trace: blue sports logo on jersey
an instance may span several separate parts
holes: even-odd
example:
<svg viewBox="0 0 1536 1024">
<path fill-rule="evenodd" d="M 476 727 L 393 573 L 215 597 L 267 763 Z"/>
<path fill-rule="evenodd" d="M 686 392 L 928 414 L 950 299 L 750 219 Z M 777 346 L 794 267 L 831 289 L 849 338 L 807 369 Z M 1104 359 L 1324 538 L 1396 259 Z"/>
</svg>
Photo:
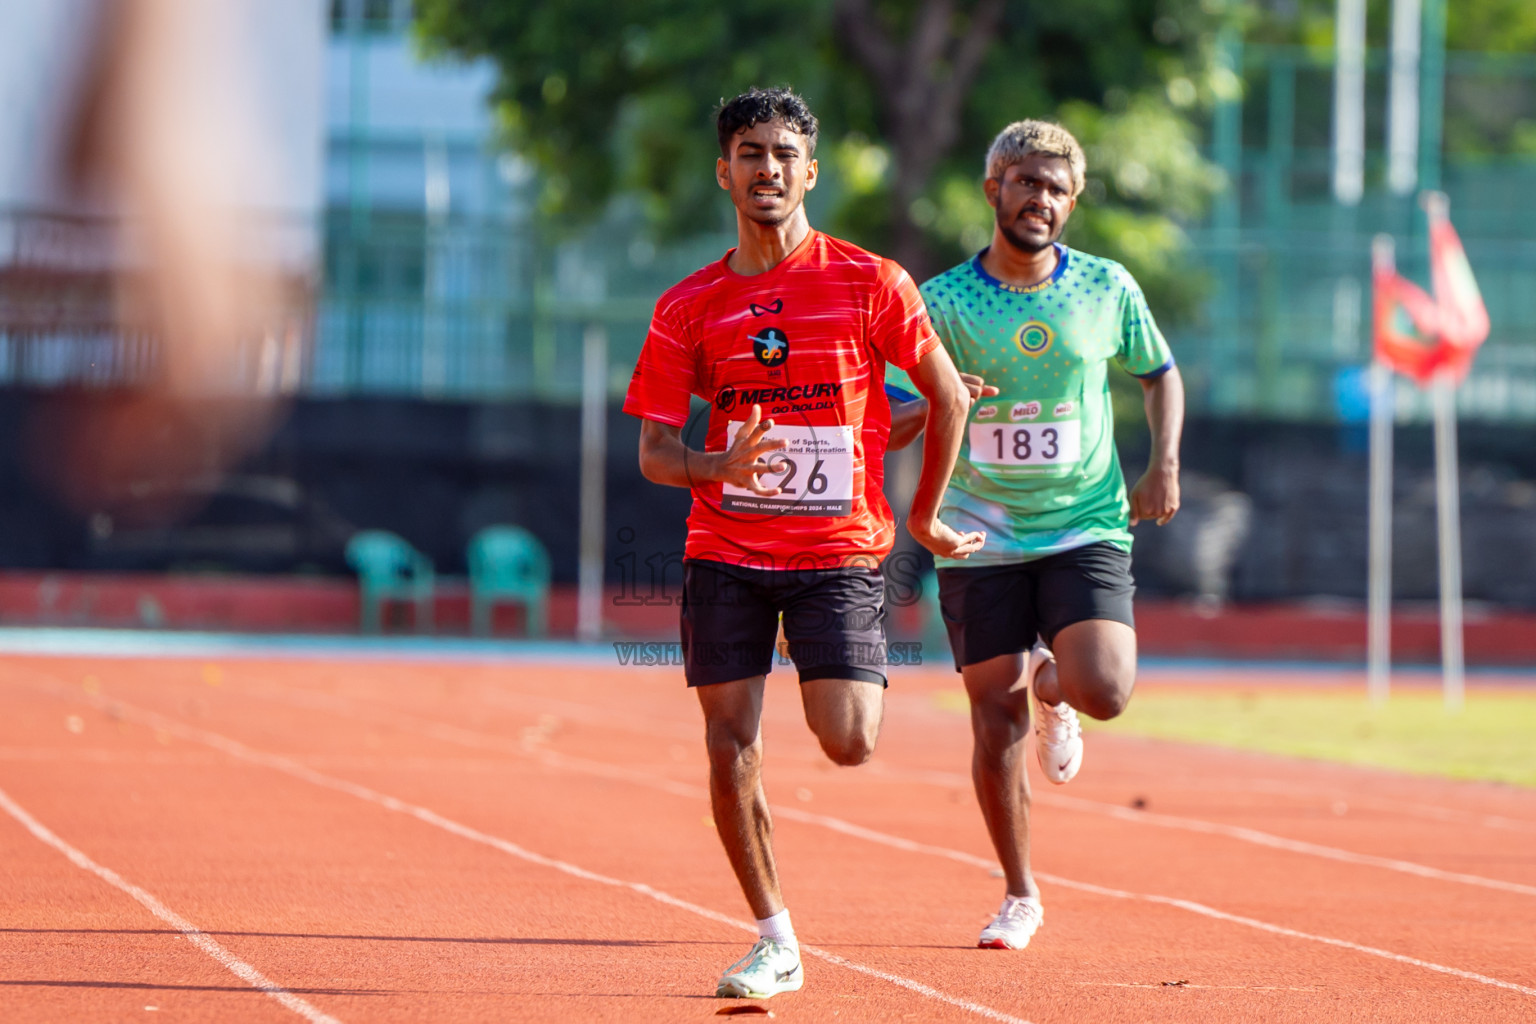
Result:
<svg viewBox="0 0 1536 1024">
<path fill-rule="evenodd" d="M 789 348 L 787 337 L 781 329 L 770 327 L 751 337 L 755 356 L 760 363 L 766 367 L 776 367 L 786 360 Z"/>
</svg>

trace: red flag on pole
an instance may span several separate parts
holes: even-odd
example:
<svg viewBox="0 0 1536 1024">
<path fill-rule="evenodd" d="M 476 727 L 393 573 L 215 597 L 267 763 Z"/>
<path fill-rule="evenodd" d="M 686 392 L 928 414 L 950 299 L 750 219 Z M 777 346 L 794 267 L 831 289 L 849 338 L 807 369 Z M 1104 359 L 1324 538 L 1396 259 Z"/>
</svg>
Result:
<svg viewBox="0 0 1536 1024">
<path fill-rule="evenodd" d="M 1477 349 L 1487 337 L 1490 327 L 1487 311 L 1459 238 L 1448 217 L 1448 203 L 1444 193 L 1430 193 L 1424 203 L 1430 226 L 1430 257 L 1432 286 L 1440 317 L 1439 332 L 1444 349 L 1443 362 L 1458 382 L 1465 377 Z"/>
<path fill-rule="evenodd" d="M 1421 288 L 1395 271 L 1390 238 L 1381 238 L 1375 247 L 1373 263 L 1374 321 L 1374 346 L 1376 358 L 1392 369 L 1413 379 L 1422 386 L 1427 385 L 1441 365 L 1440 314 L 1435 302 Z"/>
<path fill-rule="evenodd" d="M 1389 240 L 1376 248 L 1373 263 L 1374 319 L 1374 348 L 1377 359 L 1425 387 L 1441 370 L 1448 371 L 1456 383 L 1466 376 L 1478 347 L 1486 338 L 1490 328 L 1488 315 L 1459 238 L 1448 218 L 1448 203 L 1443 193 L 1429 193 L 1424 202 L 1430 225 L 1430 256 L 1433 299 L 1414 283 L 1396 273 Z"/>
</svg>

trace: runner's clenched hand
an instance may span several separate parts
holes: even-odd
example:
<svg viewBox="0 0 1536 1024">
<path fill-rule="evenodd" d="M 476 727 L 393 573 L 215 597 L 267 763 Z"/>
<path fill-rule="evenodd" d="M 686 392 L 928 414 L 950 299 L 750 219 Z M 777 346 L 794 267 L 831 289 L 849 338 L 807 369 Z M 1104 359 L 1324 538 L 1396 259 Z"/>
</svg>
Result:
<svg viewBox="0 0 1536 1024">
<path fill-rule="evenodd" d="M 1153 465 L 1147 470 L 1134 486 L 1129 496 L 1130 510 L 1130 525 L 1134 526 L 1142 519 L 1155 520 L 1158 526 L 1166 525 L 1180 509 L 1180 489 L 1177 469 Z"/>
<path fill-rule="evenodd" d="M 774 424 L 772 419 L 763 419 L 760 405 L 754 404 L 748 417 L 737 431 L 728 449 L 720 455 L 714 475 L 716 480 L 748 490 L 761 497 L 772 497 L 781 493 L 780 487 L 766 487 L 759 480 L 760 474 L 785 472 L 785 460 L 771 458 L 770 453 L 787 447 L 786 440 L 765 437 Z"/>
<path fill-rule="evenodd" d="M 979 531 L 961 534 L 935 518 L 927 523 L 909 519 L 907 525 L 909 531 L 918 542 L 937 557 L 964 559 L 984 546 L 986 534 Z"/>
<path fill-rule="evenodd" d="M 983 378 L 979 375 L 967 373 L 961 373 L 960 378 L 965 385 L 973 403 L 983 397 L 992 397 L 1000 394 L 1000 389 L 995 386 L 986 384 Z"/>
</svg>

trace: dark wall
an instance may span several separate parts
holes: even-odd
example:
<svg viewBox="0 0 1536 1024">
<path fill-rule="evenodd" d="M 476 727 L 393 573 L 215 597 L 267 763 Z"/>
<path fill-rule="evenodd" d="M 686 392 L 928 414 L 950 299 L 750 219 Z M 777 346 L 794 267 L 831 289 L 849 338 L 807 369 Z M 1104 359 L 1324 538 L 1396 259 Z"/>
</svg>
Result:
<svg viewBox="0 0 1536 1024">
<path fill-rule="evenodd" d="M 93 508 L 65 503 L 50 471 L 60 458 L 52 425 L 101 399 L 80 394 L 0 392 L 0 567 L 31 568 L 345 573 L 345 538 L 362 527 L 394 530 L 429 555 L 442 573 L 463 573 L 465 543 L 483 525 L 508 522 L 526 526 L 549 548 L 557 581 L 574 582 L 579 529 L 579 409 L 535 403 L 492 405 L 377 399 L 303 400 L 287 409 L 270 440 L 226 474 L 131 483 Z M 1250 517 L 1246 537 L 1231 558 L 1227 596 L 1244 601 L 1323 595 L 1359 598 L 1365 594 L 1367 462 L 1363 429 L 1195 419 L 1187 426 L 1184 450 L 1187 526 L 1224 493 L 1245 495 Z M 1462 425 L 1460 443 L 1466 592 L 1471 599 L 1536 606 L 1536 429 Z M 640 423 L 611 407 L 607 474 L 608 576 L 613 583 L 648 557 L 680 553 L 689 498 L 684 490 L 653 485 L 640 476 L 636 456 Z M 1396 437 L 1395 591 L 1400 598 L 1433 598 L 1435 592 L 1435 526 L 1432 440 L 1428 428 L 1399 428 Z M 1180 594 L 1192 590 L 1176 533 L 1145 526 L 1138 529 L 1137 576 L 1146 594 Z M 176 425 L 177 437 L 218 461 L 218 441 L 200 434 L 195 414 Z M 1146 458 L 1134 442 L 1122 447 L 1123 464 L 1133 480 Z M 183 501 L 164 500 L 179 487 Z"/>
<path fill-rule="evenodd" d="M 537 404 L 475 405 L 387 399 L 303 400 L 285 409 L 266 444 L 224 472 L 146 473 L 88 501 L 66 500 L 57 469 L 67 458 L 64 425 L 89 415 L 121 396 L 0 391 L 0 567 L 127 571 L 182 570 L 345 573 L 344 542 L 356 529 L 381 528 L 399 533 L 431 557 L 441 573 L 463 573 L 466 541 L 483 525 L 514 522 L 535 532 L 550 551 L 557 581 L 574 582 L 579 524 L 579 409 Z M 681 550 L 689 498 L 683 490 L 655 487 L 640 476 L 637 461 L 639 422 L 611 409 L 606 501 L 611 546 L 622 528 L 640 550 Z M 208 468 L 229 462 L 228 442 L 201 428 L 195 411 L 164 423 L 179 449 L 198 452 Z"/>
<path fill-rule="evenodd" d="M 1368 555 L 1368 454 L 1366 426 L 1339 427 L 1236 421 L 1195 420 L 1187 425 L 1182 459 L 1187 485 L 1186 511 L 1198 515 L 1213 493 L 1229 490 L 1247 496 L 1251 510 L 1249 530 L 1231 569 L 1230 596 L 1238 600 L 1270 600 L 1312 596 L 1366 597 Z M 1470 600 L 1536 606 L 1536 428 L 1472 424 L 1459 425 L 1459 446 L 1464 593 Z M 1398 599 L 1433 600 L 1439 595 L 1433 433 L 1428 425 L 1398 427 L 1394 436 L 1393 589 Z M 1159 530 L 1145 524 L 1137 529 L 1138 579 L 1147 593 L 1182 593 L 1177 572 L 1157 571 Z M 1133 480 L 1145 462 L 1145 452 L 1132 445 L 1121 448 L 1127 476 Z"/>
</svg>

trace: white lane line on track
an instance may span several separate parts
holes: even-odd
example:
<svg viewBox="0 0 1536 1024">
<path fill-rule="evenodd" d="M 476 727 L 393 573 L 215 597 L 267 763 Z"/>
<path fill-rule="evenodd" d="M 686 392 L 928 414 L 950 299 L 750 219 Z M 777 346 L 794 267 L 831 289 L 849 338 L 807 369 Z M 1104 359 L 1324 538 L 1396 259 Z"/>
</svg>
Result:
<svg viewBox="0 0 1536 1024">
<path fill-rule="evenodd" d="M 568 699 L 481 686 L 477 698 L 493 706 L 526 711 L 534 708 L 557 712 L 574 720 L 627 733 L 635 733 L 663 738 L 696 741 L 699 732 L 645 715 L 637 715 L 621 725 L 614 722 L 612 711 Z M 1536 832 L 1536 822 L 1494 814 L 1487 814 L 1361 795 L 1348 790 L 1328 791 L 1286 783 L 1271 783 L 1267 780 L 1256 780 L 1251 788 L 1285 793 L 1289 795 L 1326 796 L 1330 799 L 1343 799 L 1355 806 L 1376 808 L 1389 813 L 1446 822 L 1455 822 L 1506 831 Z M 937 770 L 895 769 L 877 762 L 866 766 L 866 771 L 902 781 L 920 781 L 930 785 L 972 787 L 969 775 Z"/>
<path fill-rule="evenodd" d="M 1181 787 L 1221 791 L 1260 792 L 1344 801 L 1351 807 L 1373 808 L 1391 814 L 1507 831 L 1536 832 L 1536 822 L 1501 815 L 1473 812 L 1366 795 L 1344 788 L 1331 789 L 1267 779 L 1244 779 L 1239 782 L 1226 782 L 1222 780 L 1175 778 L 1171 782 Z M 935 786 L 971 788 L 970 775 L 934 769 L 902 769 L 874 761 L 867 767 L 870 772 L 896 781 L 919 782 Z"/>
<path fill-rule="evenodd" d="M 1036 877 L 1065 888 L 1106 897 L 1157 904 L 1291 938 L 1320 943 L 1534 996 L 1535 988 L 1366 945 L 1294 929 L 1227 912 L 1193 901 L 1160 895 L 1138 893 L 1082 882 L 1049 873 L 1036 872 Z M 624 767 L 539 749 L 530 749 L 501 738 L 434 723 L 441 727 L 433 731 L 441 738 L 459 737 L 465 743 L 493 745 L 534 759 L 548 766 L 641 785 L 682 797 L 708 799 L 707 791 L 701 787 L 639 772 Z M 814 814 L 795 807 L 772 805 L 771 810 L 776 818 L 825 828 L 839 833 L 908 852 L 935 856 L 989 871 L 996 869 L 996 861 L 961 851 L 899 837 L 827 815 Z M 395 711 L 389 717 L 414 718 Z"/>
<path fill-rule="evenodd" d="M 1536 897 L 1536 886 L 1441 869 L 1404 860 L 1367 854 L 1280 836 L 1255 829 L 1125 808 L 1118 805 L 1038 791 L 1033 798 L 1039 803 L 1082 813 L 1093 813 L 1136 824 L 1219 836 L 1273 849 L 1360 866 L 1389 870 L 1437 881 L 1470 885 Z M 355 700 L 275 688 L 268 698 L 356 718 L 360 711 L 435 739 L 483 749 L 498 749 L 523 755 L 535 753 L 528 746 L 508 739 L 442 723 L 392 709 L 384 710 L 367 705 L 360 707 Z M 936 785 L 969 787 L 971 780 L 956 773 L 894 769 L 877 763 L 867 766 L 872 773 L 896 781 L 919 782 Z M 656 784 L 680 795 L 693 795 L 701 789 L 652 776 Z M 572 763 L 582 762 L 596 773 L 602 774 L 600 763 L 577 758 Z M 609 777 L 623 778 L 624 768 Z M 560 702 L 568 706 L 581 706 L 569 701 Z M 550 756 L 564 756 L 545 751 Z"/>
<path fill-rule="evenodd" d="M 1035 795 L 1036 802 L 1082 813 L 1094 813 L 1137 824 L 1215 835 L 1270 848 L 1362 866 L 1395 871 L 1433 880 L 1471 885 L 1536 897 L 1536 886 L 1437 868 L 1405 860 L 1363 853 L 1285 837 L 1250 828 L 1131 809 L 1108 803 L 1042 792 Z M 879 764 L 869 766 L 875 774 L 901 781 L 919 781 L 951 787 L 971 785 L 970 777 L 948 772 L 894 770 Z M 583 717 L 587 722 L 595 722 L 602 711 L 562 699 L 560 704 L 567 708 L 582 707 L 597 714 Z M 1488 824 L 1500 828 L 1507 820 L 1489 816 Z M 609 719 L 605 723 L 612 728 L 624 730 Z M 439 738 L 452 738 L 445 731 Z"/>
<path fill-rule="evenodd" d="M 1274 934 L 1326 944 L 1534 996 L 1536 989 L 1378 948 L 1280 926 L 1248 917 L 1228 913 L 1193 901 L 1153 894 L 1136 893 L 1074 880 L 1038 871 L 1035 876 L 1053 884 L 1083 892 L 1118 899 L 1147 902 L 1178 908 L 1221 921 L 1239 924 Z M 996 867 L 995 861 L 960 851 L 917 842 L 863 827 L 834 817 L 809 813 L 795 808 L 773 807 L 774 816 L 818 825 L 845 834 L 906 851 L 933 855 L 989 870 Z"/>
<path fill-rule="evenodd" d="M 1403 860 L 1360 853 L 1280 836 L 1254 829 L 1122 807 L 1117 805 L 1054 794 L 1041 794 L 1035 798 L 1045 804 L 1084 813 L 1091 813 L 1139 824 L 1227 837 L 1260 846 L 1363 866 L 1380 868 L 1440 881 L 1454 882 L 1536 897 L 1536 886 L 1445 870 Z"/>
<path fill-rule="evenodd" d="M 1496 814 L 1467 811 L 1428 804 L 1419 804 L 1387 797 L 1367 796 L 1345 789 L 1341 789 L 1326 795 L 1331 799 L 1341 799 L 1352 806 L 1371 808 L 1389 813 L 1450 823 L 1467 824 L 1500 830 L 1536 833 L 1536 821 L 1524 820 Z M 1277 780 L 1251 780 L 1250 789 L 1286 795 L 1316 796 L 1323 791 Z"/>
<path fill-rule="evenodd" d="M 613 729 L 612 716 L 614 709 L 600 708 L 564 698 L 523 694 L 517 691 L 508 691 L 492 686 L 482 686 L 475 697 L 480 702 L 505 709 L 528 712 L 531 705 L 538 705 L 540 710 L 558 712 L 574 720 Z M 697 742 L 701 734 L 701 729 L 645 714 L 626 711 L 624 731 L 641 733 L 661 738 Z"/>
<path fill-rule="evenodd" d="M 1363 796 L 1347 789 L 1329 790 L 1267 780 L 1253 780 L 1252 788 L 1294 795 L 1321 796 L 1404 816 L 1467 824 L 1499 830 L 1536 833 L 1536 821 L 1489 813 L 1481 813 L 1379 797 Z M 527 710 L 532 706 L 561 713 L 571 719 L 624 732 L 655 736 L 659 738 L 697 740 L 698 729 L 686 728 L 646 715 L 633 716 L 639 722 L 627 721 L 622 725 L 614 723 L 612 711 L 568 699 L 483 686 L 478 695 L 482 701 L 502 708 Z M 969 775 L 935 770 L 895 770 L 877 762 L 867 766 L 865 771 L 907 781 L 922 781 L 932 785 L 949 786 L 958 785 L 969 790 L 972 784 Z"/>
<path fill-rule="evenodd" d="M 12 799 L 4 790 L 0 788 L 0 806 L 36 838 L 61 853 L 79 868 L 89 872 L 133 898 L 158 918 L 178 931 L 193 945 L 252 987 L 314 1024 L 342 1024 L 338 1019 L 319 1010 L 307 1001 L 272 982 L 253 967 L 235 956 L 189 921 L 172 911 L 146 890 L 125 880 L 114 871 L 99 864 L 52 832 Z"/>
<path fill-rule="evenodd" d="M 120 701 L 85 694 L 83 699 L 104 710 L 111 708 L 130 719 L 203 744 L 241 760 L 274 769 L 312 784 L 344 793 L 535 864 L 588 881 L 635 892 L 656 901 L 756 935 L 756 926 L 682 899 L 648 885 L 615 878 L 531 851 L 517 844 L 452 820 L 426 808 L 321 772 L 289 757 L 258 751 L 232 739 Z M 1003 1024 L 1031 1024 L 1025 1019 L 937 990 L 920 982 L 850 960 L 817 947 L 801 945 L 802 951 L 832 964 L 890 983 L 918 994 Z M 154 899 L 139 889 L 132 893 L 142 902 Z M 321 1015 L 312 1019 L 318 1022 L 333 1022 L 333 1018 Z M 184 931 L 193 927 L 184 921 L 174 926 Z"/>
<path fill-rule="evenodd" d="M 1163 905 L 1274 934 L 1333 946 L 1536 997 L 1536 989 L 1484 975 L 1341 939 L 1309 933 L 1234 914 L 1193 901 L 1159 895 L 1138 893 L 1082 882 L 1043 872 L 1035 872 L 1036 877 L 1060 886 L 1100 896 Z M 82 695 L 51 680 L 47 687 L 61 697 L 81 698 L 104 710 L 112 707 L 125 716 L 225 751 L 242 759 L 263 764 L 318 784 L 357 795 L 369 793 L 364 799 L 394 802 L 393 811 L 410 806 L 344 780 L 331 778 L 289 758 L 253 750 L 233 740 L 122 702 L 95 695 Z M 793 807 L 772 806 L 774 816 L 822 827 L 896 849 L 935 856 L 990 871 L 996 868 L 996 861 L 958 850 L 918 842 L 824 815 L 813 814 Z M 518 751 L 552 767 L 562 767 L 647 786 L 691 799 L 707 795 L 702 788 L 639 773 L 625 768 L 544 751 Z M 452 726 L 445 729 L 454 733 L 469 732 Z M 640 883 L 615 882 L 632 888 Z"/>
<path fill-rule="evenodd" d="M 1281 936 L 1303 939 L 1357 952 L 1504 989 L 1536 997 L 1536 989 L 1480 974 L 1373 947 L 1275 925 L 1238 915 L 1229 914 L 1191 901 L 1149 894 L 1138 894 L 1055 878 L 1040 873 L 1040 877 L 1080 890 L 1122 899 L 1141 900 L 1183 909 L 1218 920 L 1240 924 Z"/>
<path fill-rule="evenodd" d="M 614 723 L 612 710 L 572 700 L 482 685 L 474 696 L 482 702 L 510 710 L 542 710 L 556 712 L 573 720 L 626 733 L 697 742 L 698 730 L 647 715 L 627 712 L 624 724 Z M 1361 795 L 1347 790 L 1325 792 L 1315 788 L 1263 780 L 1254 780 L 1249 788 L 1293 795 L 1316 796 L 1343 799 L 1354 806 L 1370 807 L 1405 816 L 1472 825 L 1505 831 L 1536 832 L 1536 822 L 1507 817 Z M 938 770 L 898 769 L 877 761 L 864 767 L 866 772 L 899 781 L 968 789 L 973 785 L 968 775 Z M 386 714 L 396 716 L 414 730 L 435 730 L 426 734 L 453 742 L 463 742 L 466 731 L 391 708 Z M 296 692 L 282 687 L 276 699 L 297 703 Z M 1495 887 L 1520 884 L 1485 879 L 1471 884 L 1493 883 Z M 328 698 L 351 706 L 355 715 L 355 702 L 345 697 Z M 336 712 L 339 708 L 329 704 L 322 709 Z M 1042 794 L 1036 798 L 1050 801 L 1050 796 Z M 379 709 L 369 706 L 370 713 L 379 714 Z M 273 699 L 273 693 L 257 694 Z M 1535 893 L 1536 887 L 1523 887 Z"/>
<path fill-rule="evenodd" d="M 1410 861 L 1367 854 L 1281 836 L 1255 829 L 1148 811 L 1141 811 L 1104 802 L 1066 796 L 1056 793 L 1037 791 L 1032 799 L 1037 803 L 1083 813 L 1091 813 L 1137 824 L 1221 836 L 1265 847 L 1357 865 L 1395 871 L 1429 879 L 1477 886 L 1536 897 L 1536 886 L 1436 868 Z M 912 772 L 882 766 L 874 766 L 874 773 L 896 781 L 922 782 L 950 787 L 970 784 L 970 779 L 957 773 L 930 771 Z"/>
</svg>

